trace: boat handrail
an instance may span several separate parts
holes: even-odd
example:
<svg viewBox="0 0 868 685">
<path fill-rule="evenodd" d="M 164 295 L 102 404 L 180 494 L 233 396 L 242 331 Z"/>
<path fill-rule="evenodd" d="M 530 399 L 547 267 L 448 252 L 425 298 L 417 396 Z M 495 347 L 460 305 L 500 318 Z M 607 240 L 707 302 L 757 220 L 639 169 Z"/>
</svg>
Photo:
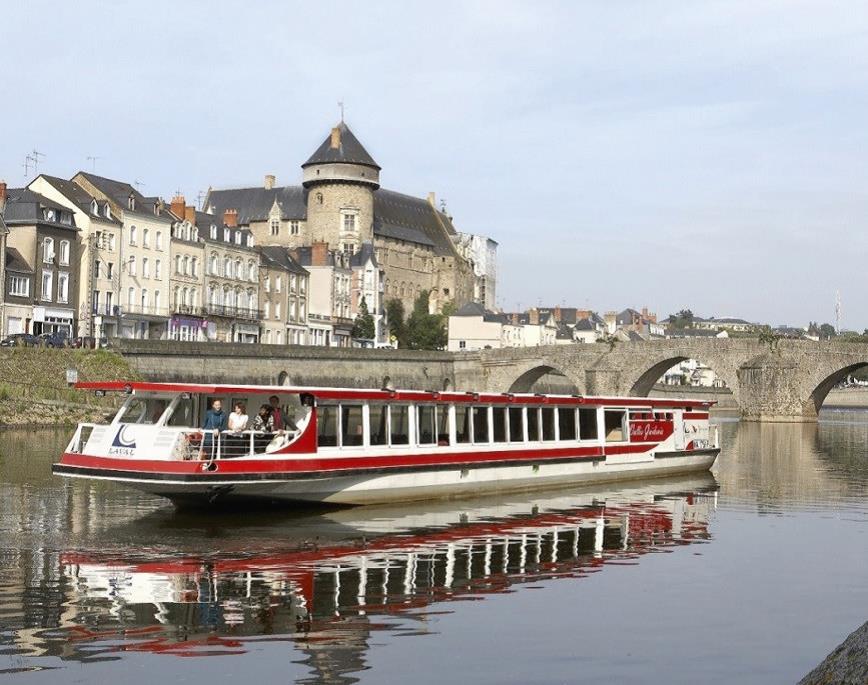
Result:
<svg viewBox="0 0 868 685">
<path fill-rule="evenodd" d="M 302 429 L 266 431 L 249 429 L 241 431 L 217 431 L 189 428 L 180 431 L 171 451 L 172 457 L 179 460 L 202 459 L 210 463 L 224 458 L 235 458 L 267 454 L 274 441 L 282 437 L 281 444 L 274 446 L 271 452 L 285 446 L 299 437 L 302 433 Z M 206 440 L 206 436 L 211 436 L 211 440 Z M 256 438 L 268 438 L 264 440 Z"/>
</svg>

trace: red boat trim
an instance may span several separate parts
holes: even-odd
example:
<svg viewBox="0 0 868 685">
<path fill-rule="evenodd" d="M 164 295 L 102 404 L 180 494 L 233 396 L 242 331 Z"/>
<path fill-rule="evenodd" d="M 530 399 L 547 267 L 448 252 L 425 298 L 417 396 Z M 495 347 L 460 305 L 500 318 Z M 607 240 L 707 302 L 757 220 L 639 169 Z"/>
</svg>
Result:
<svg viewBox="0 0 868 685">
<path fill-rule="evenodd" d="M 567 396 L 505 393 L 487 393 L 447 392 L 404 390 L 362 390 L 338 388 L 200 384 L 149 382 L 102 381 L 94 382 L 77 382 L 75 388 L 85 390 L 100 390 L 110 392 L 185 392 L 214 395 L 263 395 L 310 394 L 321 400 L 381 401 L 394 403 L 413 402 L 543 405 L 574 406 L 640 407 L 649 408 L 659 407 L 672 408 L 707 408 L 713 405 L 713 401 L 681 399 L 602 397 Z"/>
</svg>

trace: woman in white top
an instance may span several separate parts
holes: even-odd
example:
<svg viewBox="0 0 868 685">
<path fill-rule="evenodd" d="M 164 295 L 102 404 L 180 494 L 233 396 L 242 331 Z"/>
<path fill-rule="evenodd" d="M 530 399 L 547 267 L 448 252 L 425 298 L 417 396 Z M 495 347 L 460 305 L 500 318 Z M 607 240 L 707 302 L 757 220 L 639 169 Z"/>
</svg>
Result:
<svg viewBox="0 0 868 685">
<path fill-rule="evenodd" d="M 239 433 L 246 430 L 249 419 L 248 415 L 246 413 L 246 408 L 244 404 L 239 402 L 234 405 L 234 409 L 228 418 L 228 431 L 234 433 Z"/>
<path fill-rule="evenodd" d="M 224 442 L 225 447 L 223 451 L 223 456 L 227 458 L 244 456 L 248 454 L 250 449 L 248 437 L 243 434 L 247 427 L 249 418 L 244 403 L 239 402 L 234 405 L 233 411 L 228 415 L 226 436 Z"/>
</svg>

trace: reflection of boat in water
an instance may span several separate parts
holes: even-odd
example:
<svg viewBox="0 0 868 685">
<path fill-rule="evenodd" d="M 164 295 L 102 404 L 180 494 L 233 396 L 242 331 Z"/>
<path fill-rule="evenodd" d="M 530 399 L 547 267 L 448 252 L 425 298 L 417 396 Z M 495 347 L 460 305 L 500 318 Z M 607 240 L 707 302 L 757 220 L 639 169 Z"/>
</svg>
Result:
<svg viewBox="0 0 868 685">
<path fill-rule="evenodd" d="M 245 551 L 215 554 L 69 552 L 62 557 L 75 611 L 65 630 L 75 659 L 105 658 L 120 650 L 195 656 L 246 652 L 257 639 L 286 639 L 308 652 L 310 665 L 322 670 L 326 660 L 331 675 L 361 669 L 369 635 L 391 617 L 423 614 L 431 604 L 498 593 L 543 580 L 583 577 L 612 563 L 634 563 L 647 552 L 709 539 L 708 521 L 716 501 L 716 481 L 708 475 L 607 490 L 573 490 L 467 502 L 435 502 L 417 506 L 386 506 L 332 512 L 319 517 L 330 531 L 340 528 L 347 533 L 342 542 L 282 549 L 267 535 L 247 541 Z M 87 640 L 87 653 L 74 649 L 78 640 Z"/>
</svg>

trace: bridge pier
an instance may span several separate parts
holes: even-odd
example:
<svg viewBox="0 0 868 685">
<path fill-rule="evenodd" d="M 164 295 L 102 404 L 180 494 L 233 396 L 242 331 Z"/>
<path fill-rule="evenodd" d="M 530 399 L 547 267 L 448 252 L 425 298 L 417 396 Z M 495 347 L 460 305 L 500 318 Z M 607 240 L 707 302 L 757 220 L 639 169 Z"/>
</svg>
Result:
<svg viewBox="0 0 868 685">
<path fill-rule="evenodd" d="M 817 421 L 817 411 L 805 397 L 800 369 L 794 361 L 764 358 L 747 364 L 740 368 L 738 372 L 740 413 L 743 420 L 755 422 L 779 422 L 800 423 Z"/>
</svg>

